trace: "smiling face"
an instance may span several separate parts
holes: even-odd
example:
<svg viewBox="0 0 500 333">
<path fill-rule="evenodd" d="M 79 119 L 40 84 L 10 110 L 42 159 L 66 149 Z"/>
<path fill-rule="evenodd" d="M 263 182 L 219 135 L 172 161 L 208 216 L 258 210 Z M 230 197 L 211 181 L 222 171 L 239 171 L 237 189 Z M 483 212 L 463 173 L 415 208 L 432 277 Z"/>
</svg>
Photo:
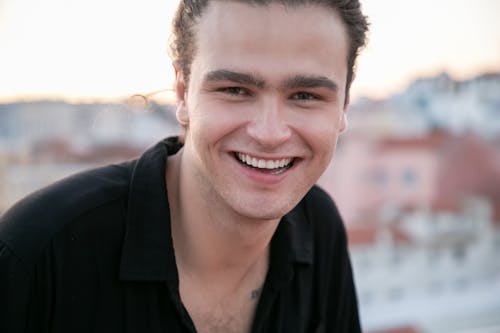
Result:
<svg viewBox="0 0 500 333">
<path fill-rule="evenodd" d="M 314 184 L 326 168 L 334 152 L 338 136 L 345 128 L 344 102 L 347 68 L 348 40 L 342 21 L 334 11 L 317 6 L 285 7 L 279 4 L 263 6 L 251 6 L 240 2 L 212 1 L 198 23 L 196 39 L 197 46 L 191 67 L 190 79 L 187 88 L 181 71 L 177 68 L 178 120 L 186 126 L 185 143 L 182 153 L 182 171 L 187 177 L 189 190 L 209 199 L 211 207 L 226 210 L 237 216 L 253 219 L 278 219 L 291 210 Z"/>
</svg>

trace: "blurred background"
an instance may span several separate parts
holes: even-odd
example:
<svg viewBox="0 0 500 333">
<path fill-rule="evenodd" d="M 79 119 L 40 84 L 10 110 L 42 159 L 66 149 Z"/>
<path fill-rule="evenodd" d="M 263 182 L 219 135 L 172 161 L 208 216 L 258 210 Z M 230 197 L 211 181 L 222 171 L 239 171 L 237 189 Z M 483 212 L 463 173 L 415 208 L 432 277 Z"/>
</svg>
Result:
<svg viewBox="0 0 500 333">
<path fill-rule="evenodd" d="M 371 22 L 370 42 L 359 60 L 357 77 L 352 89 L 352 101 L 348 116 L 350 129 L 341 138 L 336 156 L 320 183 L 335 199 L 344 217 L 348 232 L 364 332 L 500 333 L 500 0 L 362 0 L 363 7 Z M 181 132 L 173 117 L 172 92 L 173 73 L 167 51 L 171 20 L 177 1 L 167 0 L 120 1 L 74 0 L 0 0 L 0 214 L 27 193 L 79 170 L 133 158 L 161 138 Z M 133 94 L 147 94 L 162 90 L 145 105 L 139 97 L 130 101 Z"/>
</svg>

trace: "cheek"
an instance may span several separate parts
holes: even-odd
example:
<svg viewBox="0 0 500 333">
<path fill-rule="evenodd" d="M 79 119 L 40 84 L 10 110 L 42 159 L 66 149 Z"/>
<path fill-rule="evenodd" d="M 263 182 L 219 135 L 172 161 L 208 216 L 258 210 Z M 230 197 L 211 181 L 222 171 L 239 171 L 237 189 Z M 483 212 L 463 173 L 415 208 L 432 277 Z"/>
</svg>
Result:
<svg viewBox="0 0 500 333">
<path fill-rule="evenodd" d="M 194 132 L 204 133 L 214 138 L 218 136 L 222 136 L 232 132 L 245 125 L 248 120 L 246 115 L 250 114 L 241 106 L 223 105 L 224 104 L 213 102 L 206 102 L 198 104 L 200 106 L 190 111 L 190 123 Z"/>
<path fill-rule="evenodd" d="M 334 146 L 341 131 L 341 122 L 339 121 L 340 117 L 336 114 L 334 115 L 325 115 L 320 117 L 312 118 L 307 119 L 303 121 L 301 126 L 307 129 L 307 134 L 313 141 L 326 148 Z"/>
<path fill-rule="evenodd" d="M 323 123 L 317 126 L 314 131 L 310 132 L 310 137 L 309 141 L 311 145 L 314 145 L 313 149 L 320 160 L 319 163 L 326 166 L 330 161 L 335 151 L 339 133 L 336 124 Z"/>
</svg>

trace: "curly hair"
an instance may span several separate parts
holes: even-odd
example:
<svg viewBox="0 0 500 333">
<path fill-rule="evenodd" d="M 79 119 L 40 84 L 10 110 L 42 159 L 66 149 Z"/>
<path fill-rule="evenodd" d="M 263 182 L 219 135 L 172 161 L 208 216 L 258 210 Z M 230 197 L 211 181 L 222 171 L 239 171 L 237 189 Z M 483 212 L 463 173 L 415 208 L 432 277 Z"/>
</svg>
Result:
<svg viewBox="0 0 500 333">
<path fill-rule="evenodd" d="M 369 24 L 366 16 L 362 14 L 360 0 L 181 0 L 177 9 L 173 22 L 171 41 L 170 46 L 171 56 L 174 61 L 178 63 L 183 73 L 186 82 L 189 80 L 191 64 L 196 51 L 196 28 L 197 21 L 202 15 L 208 5 L 209 1 L 237 1 L 252 5 L 257 5 L 264 6 L 273 3 L 279 3 L 289 7 L 296 7 L 304 5 L 317 5 L 332 9 L 337 11 L 344 23 L 349 37 L 349 49 L 347 63 L 348 69 L 346 81 L 346 95 L 348 93 L 355 69 L 356 60 L 360 51 L 366 45 L 366 36 Z"/>
</svg>

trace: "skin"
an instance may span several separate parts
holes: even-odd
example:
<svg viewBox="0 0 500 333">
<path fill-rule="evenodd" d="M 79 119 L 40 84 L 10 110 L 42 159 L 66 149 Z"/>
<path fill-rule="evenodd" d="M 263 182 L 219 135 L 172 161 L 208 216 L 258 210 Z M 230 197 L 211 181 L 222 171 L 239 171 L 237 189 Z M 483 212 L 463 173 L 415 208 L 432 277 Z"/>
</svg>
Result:
<svg viewBox="0 0 500 333">
<path fill-rule="evenodd" d="M 267 271 L 270 240 L 281 218 L 297 204 L 325 170 L 334 153 L 338 135 L 346 129 L 344 97 L 346 84 L 348 40 L 342 21 L 334 11 L 314 6 L 288 8 L 275 4 L 264 7 L 235 2 L 213 1 L 199 21 L 197 52 L 193 59 L 189 84 L 185 81 L 181 69 L 176 65 L 177 120 L 186 127 L 184 148 L 167 161 L 168 196 L 171 205 L 173 238 L 180 279 L 181 297 L 199 331 L 249 331 L 256 303 L 251 293 L 262 286 Z M 271 170 L 250 167 L 237 158 L 238 153 L 265 161 L 292 162 L 290 167 Z M 223 324 L 211 329 L 209 323 L 218 321 Z"/>
</svg>

